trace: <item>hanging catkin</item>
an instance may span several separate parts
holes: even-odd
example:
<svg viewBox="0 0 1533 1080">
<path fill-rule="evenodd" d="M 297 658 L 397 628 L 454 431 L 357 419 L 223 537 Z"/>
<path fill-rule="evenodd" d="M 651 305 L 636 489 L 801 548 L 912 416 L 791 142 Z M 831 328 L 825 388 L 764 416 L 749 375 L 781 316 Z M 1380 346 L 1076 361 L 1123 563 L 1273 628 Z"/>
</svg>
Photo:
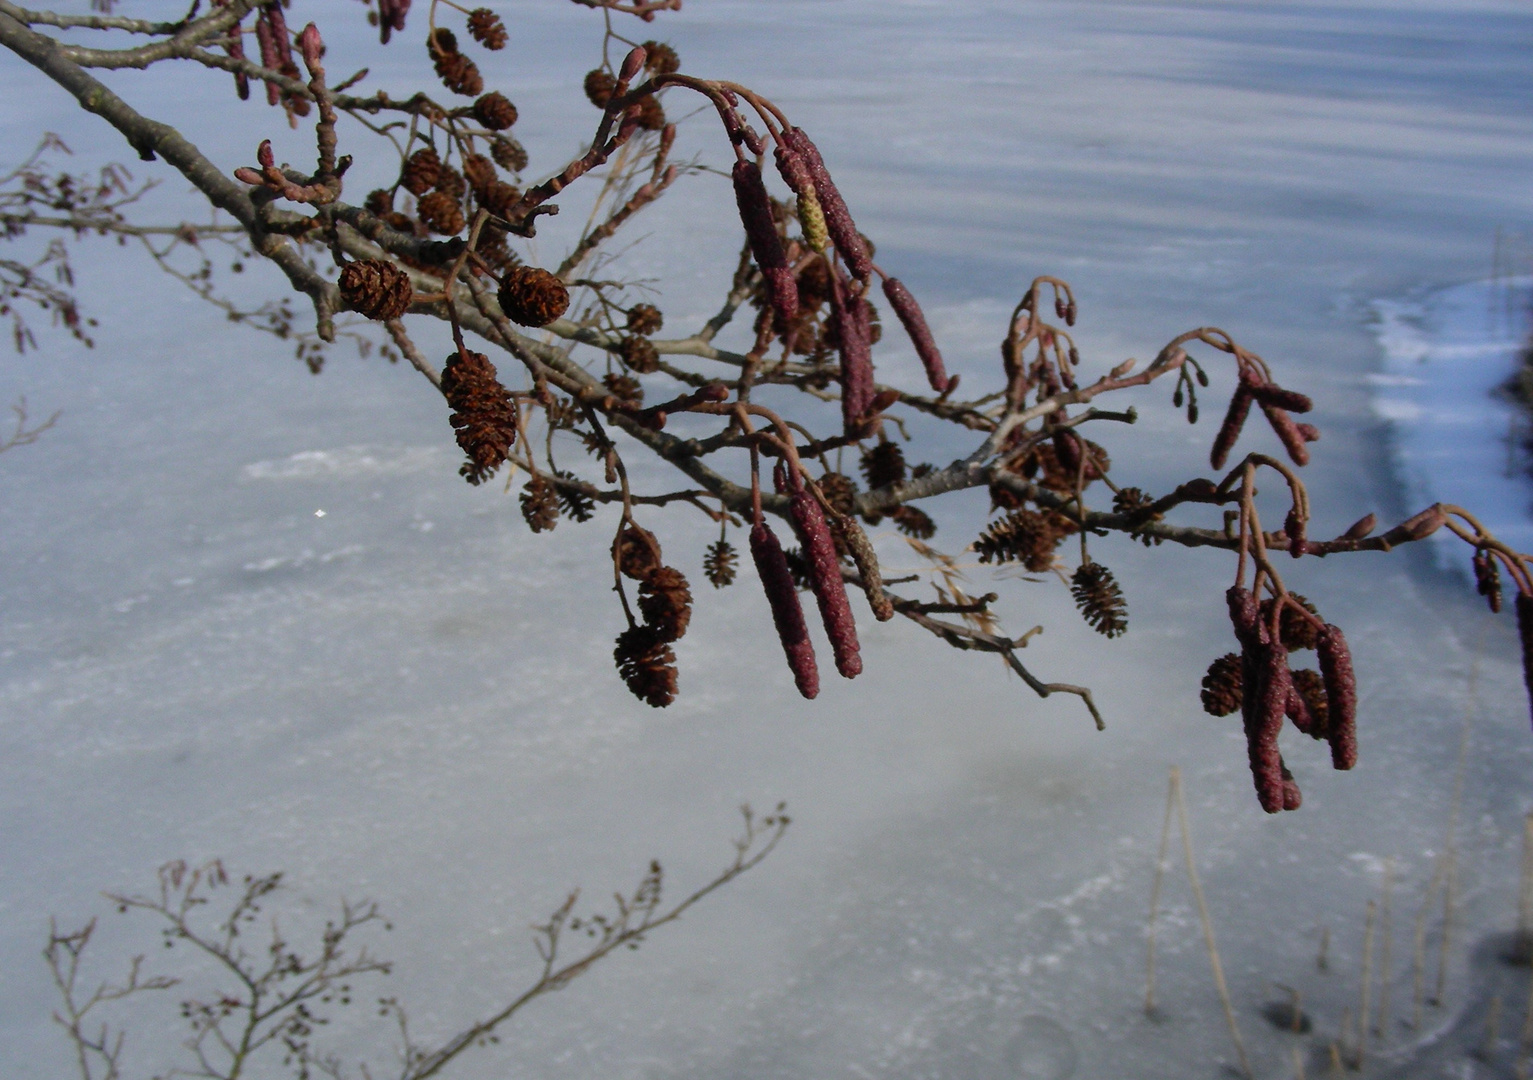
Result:
<svg viewBox="0 0 1533 1080">
<path fill-rule="evenodd" d="M 806 698 L 815 698 L 819 690 L 818 672 L 813 649 L 792 575 L 780 543 L 768 525 L 761 521 L 753 526 L 750 535 L 750 549 L 771 609 L 774 623 L 799 692 Z"/>
<path fill-rule="evenodd" d="M 821 614 L 824 627 L 832 646 L 837 668 L 843 677 L 852 678 L 861 673 L 862 665 L 854 618 L 847 598 L 834 543 L 820 506 L 801 483 L 790 501 L 790 513 L 809 565 L 811 582 Z"/>
<path fill-rule="evenodd" d="M 1316 647 L 1328 705 L 1328 740 L 1332 751 L 1333 768 L 1347 771 L 1355 766 L 1357 759 L 1356 717 L 1357 707 L 1357 690 L 1350 652 L 1341 630 L 1328 622 L 1319 634 Z"/>
</svg>

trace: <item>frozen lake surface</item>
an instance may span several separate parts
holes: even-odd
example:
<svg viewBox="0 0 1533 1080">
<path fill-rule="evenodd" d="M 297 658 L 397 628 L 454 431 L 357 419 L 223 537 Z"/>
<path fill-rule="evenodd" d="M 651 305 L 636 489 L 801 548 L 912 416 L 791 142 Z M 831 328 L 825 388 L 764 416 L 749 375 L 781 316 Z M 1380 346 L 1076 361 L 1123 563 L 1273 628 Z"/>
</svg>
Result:
<svg viewBox="0 0 1533 1080">
<path fill-rule="evenodd" d="M 465 1077 L 1219 1077 L 1234 1059 L 1185 880 L 1169 877 L 1160 935 L 1159 1022 L 1142 1015 L 1144 926 L 1169 766 L 1185 773 L 1193 837 L 1238 1020 L 1258 1075 L 1290 1075 L 1297 1046 L 1316 1075 L 1358 994 L 1365 910 L 1393 865 L 1391 1012 L 1371 1055 L 1388 1064 L 1471 999 L 1468 943 L 1511 924 L 1533 746 L 1510 619 L 1489 617 L 1462 577 L 1421 552 L 1302 561 L 1290 581 L 1348 633 L 1362 681 L 1361 765 L 1333 774 L 1322 746 L 1284 742 L 1306 805 L 1270 819 L 1254 803 L 1239 725 L 1202 714 L 1196 689 L 1208 660 L 1232 648 L 1222 599 L 1234 562 L 1223 554 L 1101 543 L 1130 600 L 1130 633 L 1109 644 L 1084 627 L 1063 590 L 970 570 L 977 591 L 999 590 L 1009 629 L 1048 626 L 1025 654 L 1036 672 L 1094 686 L 1110 728 L 1099 735 L 1071 697 L 1038 702 L 993 659 L 954 652 L 905 624 L 863 626 L 868 672 L 806 705 L 794 693 L 752 583 L 702 597 L 681 654 L 682 698 L 662 713 L 632 700 L 609 667 L 620 616 L 602 565 L 611 519 L 533 537 L 500 487 L 462 485 L 443 405 L 410 370 L 338 354 L 315 379 L 278 342 L 240 333 L 144 263 L 86 244 L 80 290 L 103 325 L 92 353 L 51 334 L 43 351 L 6 361 L 0 396 L 64 415 L 40 443 L 0 457 L 0 584 L 0 1071 L 17 1080 L 60 1076 L 72 1067 L 39 954 L 51 912 L 70 924 L 106 909 L 98 890 L 147 888 L 160 862 L 221 856 L 241 872 L 288 871 L 294 923 L 327 913 L 341 894 L 378 899 L 399 929 L 376 944 L 399 965 L 376 992 L 400 994 L 427 1042 L 490 1010 L 534 977 L 528 931 L 578 883 L 594 898 L 631 885 L 654 855 L 679 893 L 726 863 L 737 804 L 789 802 L 796 824 L 769 862 L 648 942 L 543 1001 L 454 1074 Z M 1492 451 L 1470 484 L 1423 480 L 1421 443 L 1402 408 L 1401 357 L 1453 357 L 1453 304 L 1472 310 L 1497 228 L 1523 228 L 1533 214 L 1533 17 L 1522 3 L 1003 3 L 981 0 L 696 0 L 645 30 L 673 41 L 687 70 L 755 86 L 816 137 L 882 263 L 917 290 L 965 388 L 1000 385 L 996 349 L 1015 299 L 1037 273 L 1074 284 L 1090 373 L 1198 325 L 1221 325 L 1317 402 L 1312 535 L 1334 535 L 1369 510 L 1388 522 L 1442 497 L 1524 530 L 1527 488 Z M 597 59 L 599 20 L 571 3 L 517 3 L 508 74 L 485 73 L 517 103 L 534 173 L 563 161 L 594 119 L 577 80 Z M 700 177 L 648 215 L 628 267 L 659 280 L 668 329 L 693 325 L 717 308 L 739 240 L 726 185 Z M 291 161 L 310 151 L 255 103 L 241 131 L 212 84 L 157 70 L 109 80 L 140 107 L 159 110 L 231 170 L 268 134 Z M 1156 492 L 1205 469 L 1212 422 L 1189 429 L 1159 389 L 1139 395 L 1140 427 L 1101 435 L 1125 482 Z M 7 163 L 54 129 L 90 164 L 131 155 L 10 57 L 0 62 L 0 115 Z M 1457 886 L 1445 1002 L 1410 1031 L 1410 935 L 1454 822 Z M 331 34 L 332 71 L 373 65 L 372 84 L 400 90 L 406 53 L 369 50 L 357 5 L 354 38 Z M 170 1010 L 138 1017 L 128 1054 L 139 1075 L 165 1067 L 175 1031 Z M 683 518 L 660 524 L 667 553 L 693 577 L 712 530 Z M 1300 990 L 1314 1030 L 1295 1038 L 1262 1019 L 1284 984 Z M 388 1063 L 387 1030 L 360 1020 L 333 1033 L 337 1050 Z M 1470 381 L 1454 379 L 1466 407 L 1496 443 L 1507 421 Z M 936 513 L 949 550 L 971 541 L 978 502 Z M 154 949 L 148 928 L 109 916 L 107 952 Z M 167 217 L 192 213 L 172 180 L 154 198 Z M 717 133 L 699 127 L 684 145 L 724 161 Z M 890 342 L 882 370 L 915 374 L 914 359 Z M 1234 378 L 1218 367 L 1205 411 L 1216 413 Z"/>
</svg>

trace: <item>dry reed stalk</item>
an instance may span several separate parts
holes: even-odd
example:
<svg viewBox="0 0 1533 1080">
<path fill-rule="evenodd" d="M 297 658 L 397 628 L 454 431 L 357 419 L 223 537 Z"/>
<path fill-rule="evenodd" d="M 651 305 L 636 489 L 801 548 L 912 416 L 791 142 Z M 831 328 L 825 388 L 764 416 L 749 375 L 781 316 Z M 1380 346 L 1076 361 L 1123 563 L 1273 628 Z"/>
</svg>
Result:
<svg viewBox="0 0 1533 1080">
<path fill-rule="evenodd" d="M 1428 884 L 1415 923 L 1413 938 L 1413 995 L 1412 1030 L 1419 1032 L 1422 1022 L 1425 957 L 1426 921 L 1444 872 L 1444 860 L 1440 858 L 1436 864 L 1433 875 Z"/>
<path fill-rule="evenodd" d="M 1329 1045 L 1330 1068 L 1330 1074 L 1333 1080 L 1340 1080 L 1345 1074 L 1338 1042 L 1333 1040 Z"/>
<path fill-rule="evenodd" d="M 1179 768 L 1174 766 L 1171 771 L 1171 784 L 1177 800 L 1178 821 L 1181 834 L 1187 871 L 1198 907 L 1200 920 L 1216 986 L 1219 993 L 1223 1010 L 1237 1053 L 1242 1073 L 1250 1080 L 1254 1077 L 1238 1027 L 1224 975 L 1205 898 L 1195 866 L 1186 805 Z"/>
<path fill-rule="evenodd" d="M 1360 994 L 1354 1068 L 1361 1069 L 1364 1060 L 1368 1038 L 1369 1018 L 1371 1014 L 1370 1003 L 1374 943 L 1378 910 L 1375 902 L 1371 900 L 1367 903 L 1365 921 L 1365 936 L 1363 950 Z"/>
<path fill-rule="evenodd" d="M 1328 927 L 1322 927 L 1321 941 L 1316 959 L 1316 969 L 1322 972 L 1327 971 L 1329 966 L 1328 955 L 1330 940 L 1330 932 Z"/>
<path fill-rule="evenodd" d="M 1516 946 L 1516 955 L 1521 961 L 1533 961 L 1533 811 L 1524 818 L 1523 845 L 1518 903 L 1518 916 Z"/>
<path fill-rule="evenodd" d="M 1298 1046 L 1293 1046 L 1291 1049 L 1295 1072 L 1295 1080 L 1306 1080 L 1306 1073 L 1301 1052 Z"/>
<path fill-rule="evenodd" d="M 1395 872 L 1394 857 L 1386 859 L 1380 920 L 1382 936 L 1380 971 L 1380 992 L 1379 1011 L 1374 1031 L 1383 1041 L 1387 1036 L 1392 984 L 1392 896 Z"/>
<path fill-rule="evenodd" d="M 1156 936 L 1158 909 L 1164 874 L 1177 786 L 1177 771 L 1173 766 L 1168 783 L 1167 798 L 1152 887 L 1147 938 L 1147 978 L 1144 1010 L 1147 1017 L 1153 1015 L 1156 978 Z"/>
</svg>

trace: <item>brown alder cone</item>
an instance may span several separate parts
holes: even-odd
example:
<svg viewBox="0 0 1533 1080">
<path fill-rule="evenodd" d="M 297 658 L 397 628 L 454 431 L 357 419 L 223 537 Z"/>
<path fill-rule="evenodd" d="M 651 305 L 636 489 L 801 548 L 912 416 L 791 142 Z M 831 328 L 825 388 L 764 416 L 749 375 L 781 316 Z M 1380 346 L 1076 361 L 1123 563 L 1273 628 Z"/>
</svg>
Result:
<svg viewBox="0 0 1533 1080">
<path fill-rule="evenodd" d="M 727 587 L 734 582 L 737 572 L 738 554 L 732 545 L 726 540 L 721 539 L 711 544 L 707 550 L 703 564 L 706 579 L 717 589 Z"/>
<path fill-rule="evenodd" d="M 667 641 L 676 641 L 684 635 L 689 625 L 692 607 L 692 596 L 688 582 L 684 575 L 673 567 L 662 566 L 653 570 L 640 584 L 638 606 L 645 622 L 652 627 Z"/>
<path fill-rule="evenodd" d="M 837 514 L 851 518 L 855 513 L 856 484 L 849 478 L 839 472 L 827 472 L 819 478 L 818 484 L 828 503 Z"/>
<path fill-rule="evenodd" d="M 482 229 L 475 252 L 492 268 L 495 273 L 503 275 L 520 264 L 520 260 L 507 246 L 505 234 L 496 229 Z"/>
<path fill-rule="evenodd" d="M 1200 698 L 1204 711 L 1216 717 L 1227 716 L 1241 710 L 1243 685 L 1241 658 L 1237 653 L 1229 653 L 1214 659 L 1201 682 Z"/>
<path fill-rule="evenodd" d="M 475 97 L 483 93 L 483 79 L 477 67 L 471 59 L 459 52 L 444 52 L 436 56 L 435 63 L 436 73 L 448 90 L 463 96 Z"/>
<path fill-rule="evenodd" d="M 870 490 L 901 483 L 907 478 L 907 468 L 902 448 L 896 442 L 884 441 L 877 444 L 861 458 L 861 469 Z"/>
<path fill-rule="evenodd" d="M 1329 711 L 1323 679 L 1319 672 L 1311 669 L 1299 669 L 1291 672 L 1291 677 L 1294 697 L 1298 698 L 1302 709 L 1296 708 L 1294 698 L 1290 698 L 1288 714 L 1300 731 L 1318 740 L 1327 739 L 1329 732 Z"/>
<path fill-rule="evenodd" d="M 363 314 L 367 318 L 382 321 L 398 318 L 408 310 L 413 300 L 413 288 L 409 277 L 403 270 L 385 260 L 362 260 L 345 265 L 339 277 L 338 286 L 346 306 Z"/>
<path fill-rule="evenodd" d="M 463 175 L 476 194 L 499 179 L 493 160 L 481 154 L 469 154 L 464 157 L 462 164 Z"/>
<path fill-rule="evenodd" d="M 930 516 L 918 508 L 910 505 L 902 505 L 892 513 L 891 517 L 899 531 L 910 537 L 921 540 L 931 539 L 935 535 L 936 526 Z"/>
<path fill-rule="evenodd" d="M 621 340 L 619 347 L 619 356 L 624 364 L 631 370 L 641 375 L 653 373 L 659 369 L 659 353 L 649 338 L 639 335 L 631 335 Z"/>
<path fill-rule="evenodd" d="M 863 670 L 855 624 L 840 571 L 840 562 L 821 507 L 808 490 L 801 488 L 790 499 L 790 515 L 801 542 L 809 567 L 811 585 L 815 594 L 825 630 L 832 646 L 837 669 L 844 678 L 853 678 Z"/>
<path fill-rule="evenodd" d="M 459 472 L 472 484 L 479 484 L 495 472 L 505 460 L 516 435 L 516 417 L 510 394 L 497 380 L 495 366 L 482 354 L 466 350 L 450 356 L 442 371 L 441 390 L 453 411 L 449 422 L 457 430 L 456 440 L 469 459 Z"/>
<path fill-rule="evenodd" d="M 797 687 L 803 698 L 812 699 L 819 693 L 819 678 L 813 649 L 792 575 L 784 552 L 774 533 L 763 521 L 754 525 L 750 534 L 750 545 L 754 561 L 771 609 L 774 623 Z"/>
<path fill-rule="evenodd" d="M 1126 632 L 1127 617 L 1126 604 L 1121 589 L 1109 569 L 1100 563 L 1084 563 L 1072 575 L 1071 591 L 1079 610 L 1093 629 L 1110 639 Z"/>
<path fill-rule="evenodd" d="M 1046 573 L 1055 563 L 1055 551 L 1061 542 L 1075 531 L 1075 525 L 1062 515 L 1022 508 L 1012 512 L 983 532 L 973 546 L 981 563 L 1003 563 L 1019 560 L 1030 573 Z"/>
<path fill-rule="evenodd" d="M 519 498 L 521 512 L 529 527 L 535 533 L 554 530 L 558 522 L 560 505 L 556 486 L 546 476 L 536 475 L 530 478 Z"/>
<path fill-rule="evenodd" d="M 630 376 L 617 373 L 609 373 L 603 376 L 603 383 L 614 396 L 622 400 L 635 404 L 642 404 L 644 395 L 643 387 L 638 381 Z"/>
<path fill-rule="evenodd" d="M 433 191 L 421 197 L 417 205 L 417 212 L 422 222 L 434 232 L 449 236 L 459 234 L 467 225 L 460 203 L 445 191 Z"/>
<path fill-rule="evenodd" d="M 1294 611 L 1291 605 L 1285 604 L 1280 617 L 1279 638 L 1288 652 L 1316 649 L 1320 629 L 1313 622 Z M 1260 616 L 1265 625 L 1270 625 L 1272 612 L 1277 598 L 1269 598 L 1261 603 Z M 1290 592 L 1289 597 L 1311 614 L 1318 616 L 1318 612 L 1312 602 L 1302 595 Z"/>
<path fill-rule="evenodd" d="M 645 41 L 642 46 L 645 51 L 645 68 L 656 74 L 671 74 L 679 70 L 680 64 L 678 55 L 673 47 L 668 44 L 651 41 Z"/>
<path fill-rule="evenodd" d="M 455 200 L 461 200 L 467 189 L 466 181 L 462 174 L 448 164 L 442 164 L 439 169 L 435 190 L 449 195 Z"/>
<path fill-rule="evenodd" d="M 676 696 L 678 679 L 674 653 L 670 645 L 654 627 L 638 625 L 625 630 L 617 639 L 614 657 L 619 674 L 634 695 L 653 707 L 662 708 L 673 702 Z"/>
<path fill-rule="evenodd" d="M 468 33 L 487 50 L 498 51 L 506 46 L 508 35 L 499 15 L 487 8 L 477 8 L 469 13 L 467 23 Z"/>
<path fill-rule="evenodd" d="M 541 327 L 559 318 L 568 309 L 569 297 L 566 287 L 556 276 L 542 268 L 523 266 L 511 270 L 502 281 L 498 295 L 498 299 L 504 313 L 512 321 L 526 327 Z"/>
<path fill-rule="evenodd" d="M 599 68 L 588 72 L 584 79 L 583 88 L 588 99 L 599 108 L 604 108 L 611 99 L 617 85 L 617 78 L 609 72 Z"/>
<path fill-rule="evenodd" d="M 431 190 L 436 184 L 441 163 L 436 150 L 428 146 L 414 152 L 406 160 L 401 173 L 401 185 L 412 194 L 418 197 Z"/>
<path fill-rule="evenodd" d="M 641 303 L 636 305 L 627 312 L 627 328 L 634 334 L 649 336 L 662 329 L 664 320 L 661 312 L 653 305 Z"/>
<path fill-rule="evenodd" d="M 658 543 L 652 533 L 631 521 L 614 540 L 612 551 L 621 572 L 631 579 L 642 581 L 660 567 Z"/>
<path fill-rule="evenodd" d="M 519 114 L 515 106 L 503 95 L 496 90 L 479 97 L 475 102 L 473 108 L 474 115 L 485 128 L 492 131 L 501 131 L 512 127 L 517 121 Z"/>
<path fill-rule="evenodd" d="M 385 189 L 373 189 L 367 196 L 364 202 L 364 207 L 371 213 L 378 217 L 383 218 L 393 211 L 393 193 Z"/>
<path fill-rule="evenodd" d="M 492 157 L 499 166 L 517 174 L 527 167 L 529 158 L 525 149 L 515 138 L 507 136 L 497 136 L 491 143 L 490 149 Z"/>
<path fill-rule="evenodd" d="M 480 205 L 492 214 L 505 219 L 511 209 L 519 202 L 522 193 L 516 186 L 500 180 L 495 180 L 476 192 Z"/>
</svg>

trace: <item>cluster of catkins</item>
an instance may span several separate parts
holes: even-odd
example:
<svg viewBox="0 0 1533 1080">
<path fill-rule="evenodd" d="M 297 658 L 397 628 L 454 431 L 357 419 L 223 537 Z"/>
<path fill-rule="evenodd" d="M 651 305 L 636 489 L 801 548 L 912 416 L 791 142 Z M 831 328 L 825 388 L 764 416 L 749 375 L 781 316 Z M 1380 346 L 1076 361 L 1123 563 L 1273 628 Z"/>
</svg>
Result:
<svg viewBox="0 0 1533 1080">
<path fill-rule="evenodd" d="M 1211 449 L 1210 464 L 1216 470 L 1224 467 L 1254 403 L 1260 407 L 1293 462 L 1301 467 L 1309 462 L 1309 452 L 1306 444 L 1318 440 L 1319 432 L 1314 426 L 1293 421 L 1289 413 L 1307 413 L 1312 407 L 1311 399 L 1305 395 L 1282 388 L 1269 381 L 1252 364 L 1242 363 L 1237 387 Z"/>
<path fill-rule="evenodd" d="M 865 298 L 875 267 L 866 239 L 860 234 L 815 144 L 801 128 L 789 127 L 775 134 L 774 158 L 778 172 L 794 193 L 803 242 L 787 249 L 758 163 L 744 152 L 763 157 L 767 144 L 742 120 L 731 101 L 721 114 L 738 156 L 732 175 L 737 204 L 753 259 L 762 274 L 774 325 L 792 349 L 801 327 L 799 281 L 814 282 L 816 294 L 828 294 L 830 312 L 826 338 L 835 342 L 839 355 L 844 434 L 854 437 L 876 431 L 878 414 L 896 399 L 876 393 L 871 349 L 874 339 L 873 307 Z M 916 299 L 900 281 L 879 271 L 885 296 L 910 337 L 934 391 L 941 394 L 952 388 L 942 357 Z"/>
<path fill-rule="evenodd" d="M 1356 716 L 1357 690 L 1350 653 L 1341 629 L 1320 620 L 1306 600 L 1291 593 L 1258 604 L 1249 590 L 1237 584 L 1225 594 L 1240 652 L 1215 659 L 1203 681 L 1201 698 L 1206 711 L 1218 717 L 1241 711 L 1255 788 L 1261 807 L 1269 813 L 1300 808 L 1302 796 L 1278 749 L 1278 738 L 1286 716 L 1300 732 L 1329 743 L 1333 766 L 1339 770 L 1350 770 L 1357 762 Z M 1320 670 L 1290 670 L 1289 653 L 1303 649 L 1315 649 Z"/>
</svg>

